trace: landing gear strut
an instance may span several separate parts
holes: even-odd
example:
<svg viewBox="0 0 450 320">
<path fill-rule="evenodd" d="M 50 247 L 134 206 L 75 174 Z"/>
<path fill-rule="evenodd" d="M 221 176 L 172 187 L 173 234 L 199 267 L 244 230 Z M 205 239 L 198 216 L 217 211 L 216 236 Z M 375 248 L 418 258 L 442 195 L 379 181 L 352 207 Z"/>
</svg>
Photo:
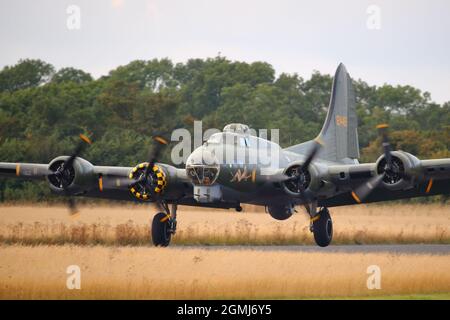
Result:
<svg viewBox="0 0 450 320">
<path fill-rule="evenodd" d="M 177 211 L 177 204 L 172 204 L 172 210 L 170 210 L 168 204 L 165 202 L 161 202 L 161 206 L 166 212 L 160 212 L 155 215 L 152 222 L 152 227 L 151 231 L 152 241 L 155 246 L 167 247 L 170 243 L 172 235 L 174 235 L 176 231 L 177 219 L 176 221 Z"/>
<path fill-rule="evenodd" d="M 333 234 L 333 225 L 331 217 L 327 208 L 324 207 L 318 212 L 313 216 L 311 218 L 310 230 L 313 232 L 315 241 L 318 246 L 322 247 L 326 247 L 331 243 Z"/>
</svg>

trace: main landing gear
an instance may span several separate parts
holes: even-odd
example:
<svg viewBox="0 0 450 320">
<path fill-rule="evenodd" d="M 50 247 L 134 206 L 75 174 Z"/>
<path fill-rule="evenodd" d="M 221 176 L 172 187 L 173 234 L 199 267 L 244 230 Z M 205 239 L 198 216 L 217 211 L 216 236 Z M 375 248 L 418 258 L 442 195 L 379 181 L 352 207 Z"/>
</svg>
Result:
<svg viewBox="0 0 450 320">
<path fill-rule="evenodd" d="M 155 215 L 152 222 L 152 227 L 151 231 L 152 241 L 155 246 L 167 247 L 170 243 L 172 235 L 174 235 L 176 231 L 177 219 L 176 221 L 177 209 L 177 204 L 172 204 L 172 208 L 170 211 L 168 204 L 164 202 L 161 202 L 161 206 L 166 212 L 160 212 Z"/>
<path fill-rule="evenodd" d="M 313 231 L 315 241 L 318 246 L 322 247 L 326 247 L 331 243 L 333 234 L 333 225 L 331 217 L 328 209 L 324 207 L 320 210 L 313 216 L 311 214 L 310 225 L 310 229 L 312 233 Z"/>
</svg>

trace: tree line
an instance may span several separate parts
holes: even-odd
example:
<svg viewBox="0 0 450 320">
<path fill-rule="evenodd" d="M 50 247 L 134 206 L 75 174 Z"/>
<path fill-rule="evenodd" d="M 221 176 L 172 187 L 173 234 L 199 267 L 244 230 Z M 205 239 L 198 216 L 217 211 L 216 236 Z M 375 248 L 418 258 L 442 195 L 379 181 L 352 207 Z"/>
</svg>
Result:
<svg viewBox="0 0 450 320">
<path fill-rule="evenodd" d="M 280 143 L 284 147 L 314 138 L 321 129 L 327 110 L 332 82 L 332 76 L 315 72 L 307 80 L 296 74 L 277 74 L 272 66 L 265 62 L 249 63 L 229 60 L 225 56 L 205 59 L 191 59 L 184 63 L 173 63 L 170 59 L 136 60 L 110 71 L 108 75 L 95 79 L 87 72 L 69 67 L 58 70 L 46 61 L 28 59 L 20 60 L 16 65 L 4 67 L 0 72 L 0 161 L 47 163 L 58 155 L 71 153 L 77 144 L 77 136 L 81 133 L 89 135 L 95 143 L 82 155 L 94 164 L 132 166 L 147 160 L 152 133 L 168 134 L 177 127 L 192 130 L 194 120 L 203 120 L 203 129 L 220 128 L 231 122 L 242 122 L 253 128 L 280 129 Z M 379 140 L 375 127 L 378 123 L 389 123 L 391 140 L 395 148 L 410 152 L 421 158 L 435 158 L 450 157 L 450 101 L 441 105 L 433 102 L 429 93 L 410 86 L 370 85 L 362 80 L 354 80 L 359 121 L 359 139 L 361 150 L 361 161 L 374 161 L 381 153 Z M 0 180 L 0 201 L 53 200 L 45 183 Z M 167 149 L 161 160 L 171 162 Z"/>
</svg>

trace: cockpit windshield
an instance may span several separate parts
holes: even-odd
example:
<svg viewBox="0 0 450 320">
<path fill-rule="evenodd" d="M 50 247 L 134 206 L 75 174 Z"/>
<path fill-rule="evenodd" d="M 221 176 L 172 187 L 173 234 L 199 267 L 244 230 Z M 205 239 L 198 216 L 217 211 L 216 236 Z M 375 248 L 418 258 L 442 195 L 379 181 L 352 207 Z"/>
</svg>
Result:
<svg viewBox="0 0 450 320">
<path fill-rule="evenodd" d="M 188 159 L 188 162 L 186 166 L 186 172 L 188 177 L 194 185 L 213 185 L 219 174 L 220 166 L 217 158 L 212 151 L 204 147 L 200 147 L 193 152 Z"/>
<path fill-rule="evenodd" d="M 212 185 L 218 177 L 219 169 L 218 165 L 209 166 L 205 165 L 188 165 L 186 168 L 188 176 L 194 185 Z"/>
</svg>

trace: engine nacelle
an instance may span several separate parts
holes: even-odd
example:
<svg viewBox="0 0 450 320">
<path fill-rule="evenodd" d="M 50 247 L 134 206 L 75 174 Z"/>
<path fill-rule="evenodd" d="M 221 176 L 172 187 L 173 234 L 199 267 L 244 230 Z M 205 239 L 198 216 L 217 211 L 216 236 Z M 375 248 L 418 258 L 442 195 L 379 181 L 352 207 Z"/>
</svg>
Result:
<svg viewBox="0 0 450 320">
<path fill-rule="evenodd" d="M 67 187 L 67 191 L 71 194 L 82 194 L 88 192 L 91 187 L 96 185 L 96 176 L 94 172 L 94 167 L 91 163 L 84 159 L 78 157 L 74 160 L 72 168 L 69 169 L 67 173 L 68 182 Z M 61 181 L 54 176 L 50 175 L 46 177 L 50 187 L 53 192 L 63 195 L 65 194 Z M 50 171 L 55 172 L 59 169 L 70 156 L 61 156 L 56 158 L 51 161 L 48 167 Z"/>
<path fill-rule="evenodd" d="M 162 194 L 165 190 L 167 183 L 167 175 L 166 170 L 161 166 L 156 164 L 149 170 L 149 179 L 145 182 L 139 183 L 130 187 L 130 191 L 133 196 L 137 199 L 141 201 L 152 201 L 152 194 Z M 129 175 L 130 180 L 139 180 L 145 173 L 149 164 L 150 163 L 145 162 L 138 165 L 133 168 Z"/>
<path fill-rule="evenodd" d="M 376 168 L 377 174 L 381 174 L 385 173 L 382 183 L 384 187 L 390 190 L 402 190 L 413 186 L 414 178 L 420 175 L 421 171 L 421 163 L 419 159 L 411 154 L 403 151 L 391 151 L 392 163 L 395 170 L 390 171 L 386 171 L 387 163 L 384 155 L 380 156 L 376 162 Z"/>
<path fill-rule="evenodd" d="M 310 164 L 308 170 L 302 169 L 301 167 L 302 163 L 298 162 L 290 165 L 284 172 L 285 176 L 292 177 L 301 175 L 301 180 L 289 180 L 282 183 L 284 191 L 288 194 L 294 196 L 299 196 L 299 182 L 303 185 L 304 190 L 309 191 L 317 192 L 324 184 L 321 178 L 324 175 L 319 167 L 313 164 Z"/>
<path fill-rule="evenodd" d="M 131 184 L 129 190 L 132 196 L 136 198 L 137 200 L 146 202 L 155 200 L 154 195 L 164 195 L 164 199 L 179 199 L 186 193 L 187 188 L 191 188 L 191 184 L 186 184 L 187 180 L 185 169 L 178 169 L 170 165 L 157 163 L 153 167 L 149 172 L 148 178 L 146 182 Z M 148 163 L 142 163 L 133 168 L 129 174 L 130 182 L 137 181 L 143 176 L 148 165 Z"/>
</svg>

